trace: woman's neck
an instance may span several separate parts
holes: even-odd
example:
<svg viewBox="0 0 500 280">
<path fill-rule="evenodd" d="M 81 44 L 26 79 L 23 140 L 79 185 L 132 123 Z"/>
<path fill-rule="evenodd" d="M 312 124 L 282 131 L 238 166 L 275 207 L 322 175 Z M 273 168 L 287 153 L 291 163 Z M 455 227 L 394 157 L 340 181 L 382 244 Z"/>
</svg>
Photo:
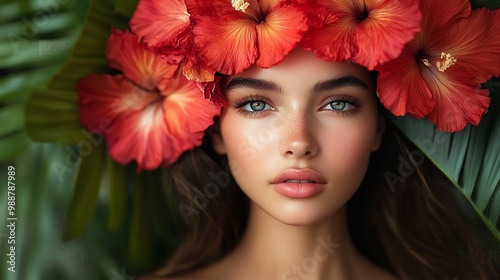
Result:
<svg viewBox="0 0 500 280">
<path fill-rule="evenodd" d="M 355 279 L 353 275 L 355 269 L 358 269 L 364 260 L 356 250 L 352 242 L 348 231 L 346 207 L 342 208 L 332 216 L 314 225 L 302 226 L 286 225 L 270 216 L 255 204 L 251 204 L 248 225 L 244 235 L 235 250 L 222 261 L 232 268 L 231 272 L 239 275 L 236 279 L 245 279 L 241 276 L 248 275 L 252 279 Z"/>
<path fill-rule="evenodd" d="M 199 270 L 175 279 L 237 280 L 258 279 L 303 280 L 301 279 L 318 280 L 334 279 L 339 280 L 383 279 L 388 280 L 397 280 L 394 276 L 374 264 L 356 251 L 349 234 L 347 222 L 347 210 L 346 205 L 332 216 L 314 225 L 302 226 L 287 225 L 277 220 L 251 202 L 250 207 L 248 225 L 242 238 L 234 250 L 221 259 Z"/>
<path fill-rule="evenodd" d="M 253 262 L 260 267 L 267 267 L 262 273 L 267 270 L 270 273 L 275 273 L 272 278 L 260 278 L 264 279 L 325 279 L 325 273 L 331 273 L 331 267 L 343 267 L 340 255 L 351 254 L 352 246 L 347 227 L 346 212 L 344 208 L 333 216 L 315 225 L 307 226 L 296 226 L 284 224 L 269 215 L 253 203 L 250 210 L 248 227 L 242 240 L 235 252 L 247 255 L 248 260 Z M 327 279 L 339 279 L 329 277 Z"/>
</svg>

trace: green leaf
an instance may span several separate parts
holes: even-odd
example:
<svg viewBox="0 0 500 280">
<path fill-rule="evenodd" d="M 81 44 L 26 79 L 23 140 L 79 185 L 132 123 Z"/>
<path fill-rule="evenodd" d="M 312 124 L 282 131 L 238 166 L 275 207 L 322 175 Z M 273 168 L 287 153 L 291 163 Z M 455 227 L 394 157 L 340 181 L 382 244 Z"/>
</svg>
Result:
<svg viewBox="0 0 500 280">
<path fill-rule="evenodd" d="M 476 148 L 474 148 L 476 152 L 472 153 L 467 153 L 465 160 L 464 166 L 463 181 L 463 190 L 465 194 L 469 197 L 471 197 L 475 188 L 481 169 L 481 167 L 487 144 L 488 138 L 483 136 L 487 134 L 491 125 L 492 118 L 483 118 L 481 126 L 477 127 L 478 132 L 471 135 L 469 145 Z M 467 127 L 467 130 L 470 131 L 470 127 Z"/>
<path fill-rule="evenodd" d="M 478 186 L 481 186 L 481 191 L 478 191 L 476 200 L 479 211 L 484 213 L 489 203 L 495 204 L 500 202 L 491 201 L 494 191 L 499 188 L 500 182 L 500 122 L 497 120 L 491 124 L 491 132 L 488 137 L 488 141 L 483 161 L 482 168 L 485 172 L 480 173 L 478 182 Z M 496 102 L 489 109 L 495 112 L 500 112 L 500 102 Z M 477 147 L 470 147 L 472 153 L 477 153 Z M 490 219 L 495 225 L 498 222 Z"/>
<path fill-rule="evenodd" d="M 152 188 L 150 200 L 154 202 L 154 207 L 150 207 L 150 214 L 156 218 L 154 225 L 159 227 L 158 231 L 161 235 L 165 235 L 171 233 L 172 229 L 179 227 L 178 223 L 180 223 L 179 216 L 175 214 L 178 213 L 177 200 L 175 200 L 176 191 L 174 191 L 174 186 L 170 178 L 167 170 L 160 170 L 162 180 L 155 183 L 157 187 Z"/>
<path fill-rule="evenodd" d="M 127 260 L 128 266 L 132 271 L 137 272 L 152 263 L 151 256 L 152 244 L 153 240 L 151 220 L 148 209 L 151 203 L 148 199 L 152 188 L 158 187 L 159 186 L 154 184 L 154 172 L 144 172 L 134 177 L 136 178 L 133 189 L 133 198 L 131 224 Z"/>
<path fill-rule="evenodd" d="M 14 20 L 18 20 L 22 17 L 19 17 L 24 14 L 24 10 L 19 3 L 20 2 L 10 1 L 10 3 L 2 3 L 2 9 L 0 9 L 0 23 L 4 24 L 7 22 Z"/>
<path fill-rule="evenodd" d="M 64 232 L 64 240 L 70 240 L 79 237 L 84 231 L 91 219 L 97 206 L 97 201 L 102 174 L 105 166 L 106 152 L 103 144 L 94 147 L 88 155 L 82 155 L 80 162 L 77 176 L 75 181 L 73 193 L 66 220 Z"/>
<path fill-rule="evenodd" d="M 6 162 L 10 160 L 25 149 L 31 142 L 30 140 L 24 131 L 19 131 L 11 134 L 7 137 L 0 138 L 0 162 Z"/>
<path fill-rule="evenodd" d="M 500 239 L 500 234 L 497 227 L 500 223 L 500 190 L 500 123 L 498 119 L 500 112 L 500 99 L 493 96 L 488 112 L 483 118 L 479 126 L 475 127 L 470 125 L 460 132 L 452 134 L 437 131 L 432 123 L 426 120 L 417 120 L 410 117 L 397 118 L 393 116 L 391 119 L 409 139 L 427 155 L 461 191 L 474 208 L 481 219 L 497 239 Z M 491 88 L 492 93 L 497 89 Z"/>
<path fill-rule="evenodd" d="M 75 32 L 75 24 L 77 19 L 74 15 L 68 14 L 59 14 L 47 20 L 47 24 L 41 25 L 31 34 L 25 32 L 23 22 L 15 22 L 5 26 L 0 27 L 0 32 L 7 35 L 5 39 L 0 40 L 0 58 L 4 67 L 33 67 L 39 65 L 44 61 L 51 60 L 51 55 L 67 55 L 74 40 Z"/>
<path fill-rule="evenodd" d="M 61 90 L 38 90 L 33 92 L 26 102 L 26 111 L 25 120 L 29 136 L 36 141 L 49 142 L 57 142 L 63 144 L 75 144 L 85 139 L 84 130 L 79 123 L 79 119 L 77 103 L 77 97 L 73 91 Z"/>
<path fill-rule="evenodd" d="M 491 218 L 493 221 L 498 220 L 496 221 L 500 220 L 500 203 L 492 203 L 491 212 Z M 499 202 L 500 200 L 500 187 L 497 186 L 495 193 L 492 198 L 493 201 L 495 202 Z"/>
<path fill-rule="evenodd" d="M 46 67 L 37 69 L 31 69 L 26 71 L 10 74 L 0 78 L 0 87 L 3 91 L 0 91 L 0 102 L 6 102 L 14 100 L 24 99 L 29 92 L 30 91 L 45 85 L 51 77 L 61 66 L 56 64 L 55 66 Z"/>
<path fill-rule="evenodd" d="M 112 27 L 126 27 L 128 20 L 114 13 L 117 0 L 104 0 L 100 1 L 92 1 L 86 23 L 80 36 L 67 63 L 53 78 L 46 89 L 34 91 L 28 98 L 26 105 L 26 128 L 30 137 L 38 141 L 47 141 L 65 144 L 76 143 L 82 139 L 82 129 L 79 124 L 77 96 L 74 86 L 79 79 L 95 73 L 104 73 L 109 71 L 105 55 L 106 44 Z"/>
<path fill-rule="evenodd" d="M 130 18 L 131 18 L 137 6 L 138 0 L 118 0 L 114 11 L 117 14 L 122 15 L 125 19 Z"/>
<path fill-rule="evenodd" d="M 471 4 L 474 9 L 477 8 L 486 7 L 491 9 L 495 9 L 500 8 L 500 1 L 496 0 L 470 0 Z"/>
<path fill-rule="evenodd" d="M 128 188 L 127 167 L 123 165 L 117 163 L 109 157 L 108 162 L 109 186 L 110 190 L 109 207 L 109 211 L 108 228 L 112 230 L 117 230 L 122 227 L 127 216 L 128 199 L 129 195 Z"/>
<path fill-rule="evenodd" d="M 17 107 L 24 101 L 31 90 L 43 88 L 48 82 L 57 69 L 63 64 L 69 53 L 72 44 L 80 28 L 79 19 L 81 11 L 75 9 L 75 2 L 23 0 L 24 1 L 5 1 L 8 3 L 2 3 L 0 33 L 0 61 L 2 61 L 0 83 L 0 107 L 2 112 L 9 115 L 15 110 L 16 120 L 10 119 L 2 118 L 2 144 L 9 147 L 0 151 L 0 157 L 6 161 L 8 155 L 12 158 L 30 143 L 24 130 L 25 125 L 17 123 L 23 119 L 22 109 Z M 6 134 L 8 130 L 14 131 L 14 123 L 18 129 L 17 133 Z M 84 1 L 76 6 L 85 5 Z"/>
<path fill-rule="evenodd" d="M 4 108 L 0 111 L 0 122 L 3 126 L 0 126 L 0 138 L 4 137 L 9 134 L 22 129 L 23 127 L 23 110 L 24 108 L 22 103 L 17 103 Z M 0 153 L 2 152 L 0 149 Z"/>
<path fill-rule="evenodd" d="M 2 124 L 0 127 L 0 161 L 5 162 L 15 157 L 19 153 L 23 151 L 31 142 L 24 131 L 23 122 L 23 112 L 24 108 L 23 104 L 19 102 L 20 103 L 13 103 L 0 109 L 0 123 Z"/>
</svg>

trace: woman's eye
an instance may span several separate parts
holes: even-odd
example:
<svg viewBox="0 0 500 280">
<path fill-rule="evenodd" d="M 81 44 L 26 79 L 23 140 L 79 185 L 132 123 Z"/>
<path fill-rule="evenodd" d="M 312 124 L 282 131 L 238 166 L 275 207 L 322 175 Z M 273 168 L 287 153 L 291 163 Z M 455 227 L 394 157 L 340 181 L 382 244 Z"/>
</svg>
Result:
<svg viewBox="0 0 500 280">
<path fill-rule="evenodd" d="M 338 100 L 334 101 L 332 101 L 328 103 L 329 104 L 322 109 L 340 111 L 347 111 L 352 110 L 355 106 L 346 101 Z"/>
<path fill-rule="evenodd" d="M 247 111 L 252 112 L 257 112 L 261 111 L 268 110 L 270 106 L 265 102 L 263 101 L 249 101 L 248 103 L 241 107 Z"/>
<path fill-rule="evenodd" d="M 246 114 L 257 114 L 262 113 L 265 111 L 271 111 L 275 109 L 269 104 L 267 98 L 259 96 L 249 96 L 235 101 L 234 106 L 239 109 L 239 112 Z"/>
</svg>

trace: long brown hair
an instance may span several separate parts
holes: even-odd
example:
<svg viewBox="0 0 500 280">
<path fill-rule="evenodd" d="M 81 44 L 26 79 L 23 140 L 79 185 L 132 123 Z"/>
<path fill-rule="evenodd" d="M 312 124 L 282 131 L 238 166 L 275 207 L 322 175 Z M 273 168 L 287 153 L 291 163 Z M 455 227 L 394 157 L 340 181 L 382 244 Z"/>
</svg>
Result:
<svg viewBox="0 0 500 280">
<path fill-rule="evenodd" d="M 491 261 L 485 254 L 484 245 L 479 243 L 462 219 L 456 187 L 450 183 L 444 174 L 388 121 L 382 147 L 372 154 L 368 171 L 361 186 L 348 203 L 348 218 L 351 235 L 358 250 L 374 262 L 384 267 L 402 279 L 492 279 L 497 276 Z M 207 137 L 203 146 L 187 153 L 170 168 L 179 197 L 179 212 L 186 223 L 184 239 L 165 266 L 154 275 L 164 276 L 184 273 L 203 266 L 222 257 L 236 245 L 244 232 L 248 213 L 248 199 L 233 181 L 226 159 L 215 154 Z"/>
</svg>

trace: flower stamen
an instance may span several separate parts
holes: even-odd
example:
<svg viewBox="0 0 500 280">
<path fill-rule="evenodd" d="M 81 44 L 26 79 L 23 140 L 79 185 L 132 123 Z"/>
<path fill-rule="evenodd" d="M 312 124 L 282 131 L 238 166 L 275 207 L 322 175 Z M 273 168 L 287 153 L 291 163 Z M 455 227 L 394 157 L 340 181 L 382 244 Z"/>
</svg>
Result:
<svg viewBox="0 0 500 280">
<path fill-rule="evenodd" d="M 437 67 L 440 72 L 444 72 L 445 71 L 450 67 L 456 63 L 457 59 L 454 57 L 449 53 L 442 52 L 440 56 L 441 61 L 437 61 L 436 64 Z"/>
<path fill-rule="evenodd" d="M 422 63 L 426 66 L 430 68 L 432 65 L 429 61 L 428 59 L 421 59 Z"/>
<path fill-rule="evenodd" d="M 244 0 L 231 0 L 232 6 L 235 10 L 245 12 L 245 10 L 249 7 L 249 3 L 244 1 Z"/>
</svg>

